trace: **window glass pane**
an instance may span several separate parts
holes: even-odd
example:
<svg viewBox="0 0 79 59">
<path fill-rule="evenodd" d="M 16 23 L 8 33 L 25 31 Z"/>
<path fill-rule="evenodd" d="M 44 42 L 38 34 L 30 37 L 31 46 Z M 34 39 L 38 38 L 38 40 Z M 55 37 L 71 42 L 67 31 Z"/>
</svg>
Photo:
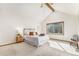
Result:
<svg viewBox="0 0 79 59">
<path fill-rule="evenodd" d="M 63 34 L 63 27 L 64 23 L 62 22 L 58 22 L 60 23 L 51 23 L 47 24 L 47 33 L 52 33 Z"/>
</svg>

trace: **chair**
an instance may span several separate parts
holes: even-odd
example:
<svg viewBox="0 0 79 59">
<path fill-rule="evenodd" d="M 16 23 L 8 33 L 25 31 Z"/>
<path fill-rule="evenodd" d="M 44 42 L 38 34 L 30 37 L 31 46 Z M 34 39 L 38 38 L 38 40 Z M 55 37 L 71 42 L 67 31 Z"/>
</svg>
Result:
<svg viewBox="0 0 79 59">
<path fill-rule="evenodd" d="M 71 39 L 70 46 L 75 46 L 75 44 L 78 49 L 79 45 L 79 36 L 76 34 L 74 34 Z"/>
</svg>

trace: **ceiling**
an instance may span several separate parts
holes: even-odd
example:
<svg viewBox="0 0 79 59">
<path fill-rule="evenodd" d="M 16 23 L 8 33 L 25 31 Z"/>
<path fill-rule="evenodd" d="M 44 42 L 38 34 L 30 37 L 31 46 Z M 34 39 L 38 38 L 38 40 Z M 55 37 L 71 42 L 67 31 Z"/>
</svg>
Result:
<svg viewBox="0 0 79 59">
<path fill-rule="evenodd" d="M 57 11 L 64 12 L 65 13 L 73 15 L 77 15 L 75 16 L 79 15 L 79 3 L 55 3 L 51 6 Z"/>
<path fill-rule="evenodd" d="M 22 20 L 23 23 L 25 23 L 30 26 L 31 25 L 35 25 L 39 23 L 44 19 L 50 14 L 51 10 L 49 10 L 46 6 L 42 8 L 40 6 L 42 5 L 39 3 L 25 3 L 19 4 L 21 3 L 13 4 L 15 3 L 11 4 L 13 3 L 5 4 L 6 3 L 2 4 L 4 3 L 0 4 L 0 11 L 1 15 L 0 15 L 2 18 L 2 15 L 6 17 L 6 16 L 9 17 L 9 16 L 15 18 L 16 16 L 17 20 L 19 20 L 17 19 Z M 4 18 L 4 17 L 3 16 L 3 18 Z"/>
<path fill-rule="evenodd" d="M 19 9 L 20 10 L 16 13 L 20 13 L 18 12 L 26 14 L 28 13 L 28 15 L 34 15 L 32 14 L 37 13 L 38 16 L 37 17 L 40 15 L 42 15 L 40 16 L 48 14 L 48 12 L 51 12 L 48 7 L 45 6 L 41 8 L 40 6 L 42 5 L 39 3 L 25 3 L 27 4 L 23 3 L 22 4 L 18 3 L 14 3 L 16 4 L 8 3 L 10 4 L 6 3 L 8 4 L 3 3 L 5 4 L 0 4 L 0 10 L 5 9 L 3 8 L 7 9 L 8 8 L 10 12 L 12 10 L 10 9 L 17 10 Z M 79 3 L 53 3 L 52 6 L 55 10 L 59 11 L 70 14 L 75 15 L 79 15 Z M 43 3 L 43 5 L 44 5 L 44 4 Z M 46 13 L 47 14 L 45 14 L 45 13 Z"/>
<path fill-rule="evenodd" d="M 29 25 L 35 25 L 39 23 L 45 19 L 52 11 L 46 6 L 43 4 L 43 7 L 39 7 L 42 5 L 39 3 L 20 3 L 22 4 L 18 3 L 16 4 L 12 3 L 14 4 L 10 3 L 9 4 L 7 3 L 8 4 L 2 3 L 0 5 L 0 15 L 1 13 L 0 17 L 2 17 L 2 15 L 7 17 L 8 16 L 9 17 L 10 16 L 14 18 L 14 17 L 18 17 L 16 18 L 22 21 L 24 21 L 23 24 L 24 22 L 27 23 Z M 79 7 L 78 9 L 79 5 L 79 4 L 69 3 L 55 3 L 51 6 L 57 11 L 58 11 L 73 15 L 79 15 Z M 4 18 L 4 17 L 3 16 L 3 18 Z"/>
</svg>

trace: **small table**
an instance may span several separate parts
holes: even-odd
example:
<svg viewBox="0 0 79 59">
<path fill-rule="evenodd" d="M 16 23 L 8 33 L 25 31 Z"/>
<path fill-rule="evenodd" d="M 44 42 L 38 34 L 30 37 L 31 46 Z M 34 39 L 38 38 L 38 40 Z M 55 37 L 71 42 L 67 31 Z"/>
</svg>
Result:
<svg viewBox="0 0 79 59">
<path fill-rule="evenodd" d="M 23 37 L 19 34 L 17 34 L 16 38 L 16 42 L 19 43 L 24 41 Z"/>
</svg>

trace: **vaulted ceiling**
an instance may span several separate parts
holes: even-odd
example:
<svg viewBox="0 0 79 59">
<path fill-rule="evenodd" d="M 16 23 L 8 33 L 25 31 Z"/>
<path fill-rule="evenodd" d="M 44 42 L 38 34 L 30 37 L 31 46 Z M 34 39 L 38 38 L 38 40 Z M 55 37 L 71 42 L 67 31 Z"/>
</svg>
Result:
<svg viewBox="0 0 79 59">
<path fill-rule="evenodd" d="M 1 15 L 0 16 L 4 18 L 4 17 L 8 17 L 9 18 L 11 17 L 11 18 L 17 18 L 16 22 L 19 19 L 19 21 L 21 21 L 26 24 L 30 26 L 30 25 L 35 25 L 42 21 L 44 19 L 51 13 L 51 10 L 49 10 L 46 6 L 42 8 L 40 7 L 41 5 L 40 3 L 27 3 L 25 4 L 25 3 L 19 4 L 17 3 L 17 4 L 0 4 L 0 13 Z M 3 17 L 3 16 L 5 16 Z M 10 17 L 9 16 L 10 16 Z"/>
<path fill-rule="evenodd" d="M 3 18 L 8 16 L 9 18 L 9 16 L 14 18 L 15 17 L 20 20 L 25 22 L 22 23 L 27 23 L 29 25 L 36 25 L 37 24 L 46 18 L 52 11 L 51 11 L 44 3 L 42 8 L 40 3 L 28 3 L 24 4 L 26 3 L 19 4 L 21 3 L 17 4 L 13 4 L 9 3 L 11 4 L 0 4 L 0 14 L 1 18 L 3 14 L 4 17 Z M 77 3 L 78 4 L 70 3 L 53 3 L 55 4 L 51 5 L 55 10 L 56 11 L 58 11 L 73 15 L 79 15 L 79 4 Z"/>
<path fill-rule="evenodd" d="M 57 11 L 58 11 L 66 13 L 71 15 L 75 15 L 78 16 L 79 14 L 79 3 L 55 3 L 51 6 Z"/>
</svg>

